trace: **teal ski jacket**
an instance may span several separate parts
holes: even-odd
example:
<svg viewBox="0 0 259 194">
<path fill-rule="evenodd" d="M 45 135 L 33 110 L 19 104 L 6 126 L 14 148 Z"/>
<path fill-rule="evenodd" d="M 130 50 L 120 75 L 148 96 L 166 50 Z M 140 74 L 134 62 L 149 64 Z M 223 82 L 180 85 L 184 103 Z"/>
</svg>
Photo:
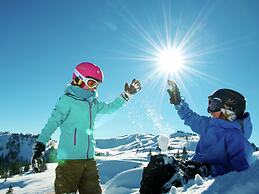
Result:
<svg viewBox="0 0 259 194">
<path fill-rule="evenodd" d="M 109 103 L 99 102 L 97 99 L 97 93 L 85 90 L 77 86 L 70 85 L 66 88 L 65 93 L 59 100 L 55 106 L 54 110 L 52 112 L 51 116 L 42 130 L 37 140 L 45 144 L 49 141 L 51 136 L 58 127 L 60 127 L 60 134 L 57 160 L 81 159 L 90 159 L 94 158 L 95 154 L 95 142 L 93 134 L 94 128 L 94 121 L 98 113 L 104 114 L 108 114 L 113 112 L 117 110 L 124 105 L 127 101 L 121 96 L 117 97 L 113 102 Z"/>
</svg>

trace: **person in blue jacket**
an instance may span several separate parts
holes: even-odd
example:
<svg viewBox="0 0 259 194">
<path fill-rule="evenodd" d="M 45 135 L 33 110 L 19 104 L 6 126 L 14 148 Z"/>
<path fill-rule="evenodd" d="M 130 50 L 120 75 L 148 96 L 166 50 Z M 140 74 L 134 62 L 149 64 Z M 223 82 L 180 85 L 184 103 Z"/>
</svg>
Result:
<svg viewBox="0 0 259 194">
<path fill-rule="evenodd" d="M 168 91 L 170 98 L 170 103 L 174 105 L 180 118 L 184 121 L 184 124 L 190 127 L 195 132 L 199 134 L 200 138 L 196 148 L 195 153 L 191 161 L 200 163 L 209 164 L 210 175 L 215 176 L 222 175 L 234 171 L 242 171 L 248 169 L 251 163 L 251 158 L 253 150 L 252 146 L 248 140 L 250 138 L 252 131 L 252 124 L 250 118 L 249 113 L 245 112 L 246 106 L 246 101 L 243 95 L 231 89 L 220 89 L 216 91 L 208 97 L 208 106 L 207 110 L 211 115 L 211 117 L 205 116 L 201 116 L 190 109 L 188 104 L 181 98 L 178 87 L 174 81 L 168 81 L 168 83 L 171 87 Z"/>
<path fill-rule="evenodd" d="M 42 158 L 46 143 L 49 141 L 51 136 L 58 127 L 60 127 L 60 134 L 57 157 L 58 159 L 58 165 L 56 169 L 55 190 L 55 194 L 66 193 L 75 193 L 78 191 L 83 194 L 101 194 L 101 190 L 96 162 L 94 159 L 95 155 L 94 125 L 94 121 L 97 114 L 108 114 L 117 110 L 125 104 L 129 100 L 131 96 L 135 94 L 141 89 L 141 85 L 139 81 L 134 79 L 131 84 L 126 83 L 124 87 L 124 92 L 111 103 L 99 102 L 96 90 L 99 84 L 103 82 L 103 74 L 101 69 L 93 63 L 83 62 L 77 65 L 73 73 L 72 82 L 65 90 L 65 94 L 61 96 L 45 126 L 41 131 L 41 132 L 34 147 L 34 152 L 32 160 L 33 167 L 36 172 L 40 172 L 40 165 L 42 162 Z"/>
</svg>

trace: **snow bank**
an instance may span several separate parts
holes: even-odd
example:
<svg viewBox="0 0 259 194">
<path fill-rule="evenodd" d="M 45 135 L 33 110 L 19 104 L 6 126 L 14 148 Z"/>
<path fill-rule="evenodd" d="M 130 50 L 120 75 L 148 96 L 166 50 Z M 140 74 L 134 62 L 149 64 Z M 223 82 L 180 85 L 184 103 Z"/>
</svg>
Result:
<svg viewBox="0 0 259 194">
<path fill-rule="evenodd" d="M 105 184 L 108 180 L 110 180 L 116 175 L 119 173 L 138 167 L 142 164 L 136 161 L 115 160 L 97 160 L 99 172 L 100 172 L 100 178 L 101 184 Z"/>
<path fill-rule="evenodd" d="M 103 188 L 103 194 L 139 194 L 140 183 L 143 171 L 143 167 L 147 165 L 148 160 L 147 153 L 140 153 L 136 154 L 136 152 L 131 150 L 121 152 L 117 146 L 117 149 L 106 149 L 102 152 L 107 152 L 108 151 L 113 154 L 103 157 L 98 157 L 97 162 L 100 174 L 101 183 Z M 173 187 L 171 190 L 171 194 L 202 194 L 259 194 L 259 151 L 253 153 L 253 159 L 252 157 L 253 164 L 249 169 L 241 172 L 232 172 L 228 174 L 214 178 L 203 178 L 196 176 L 195 180 L 191 180 L 182 188 L 177 188 Z M 14 193 L 25 194 L 44 194 L 54 192 L 55 168 L 57 164 L 53 163 L 54 164 L 48 164 L 48 170 L 45 172 L 37 174 L 33 174 L 27 173 L 21 176 L 15 176 L 4 181 L 4 179 L 0 179 L 0 194 L 5 193 L 10 185 L 13 185 Z M 186 137 L 176 137 L 169 145 L 181 147 L 188 144 L 193 144 L 197 141 L 196 137 L 190 137 L 186 143 Z M 129 139 L 126 136 L 121 138 Z M 147 140 L 152 137 L 148 136 Z M 157 141 L 156 137 L 153 142 Z M 141 138 L 139 134 L 137 138 Z M 117 141 L 116 137 L 113 141 Z M 162 144 L 166 142 L 163 140 Z M 135 141 L 134 137 L 132 140 Z"/>
<path fill-rule="evenodd" d="M 138 194 L 138 191 L 140 187 L 140 182 L 142 175 L 142 170 L 143 172 L 142 166 L 141 168 L 137 168 L 128 170 L 120 173 L 114 177 L 114 178 L 109 181 L 103 186 L 104 190 L 104 194 L 124 194 L 135 193 L 132 191 L 136 191 Z"/>
<path fill-rule="evenodd" d="M 49 163 L 48 166 L 48 170 L 44 172 L 40 173 L 27 173 L 21 176 L 17 175 L 11 178 L 8 178 L 6 182 L 2 179 L 0 179 L 0 194 L 5 194 L 7 191 L 10 185 L 12 185 L 15 194 L 46 194 L 50 193 L 54 191 L 55 170 L 57 163 Z"/>
<path fill-rule="evenodd" d="M 259 160 L 259 151 L 257 151 L 253 153 L 252 158 L 252 163 L 256 162 L 256 160 Z"/>
<path fill-rule="evenodd" d="M 241 172 L 232 172 L 222 176 L 216 177 L 214 182 L 213 183 L 207 190 L 202 193 L 205 194 L 217 194 L 215 193 L 226 194 L 258 194 L 259 192 L 259 160 L 256 160 L 249 169 Z"/>
</svg>

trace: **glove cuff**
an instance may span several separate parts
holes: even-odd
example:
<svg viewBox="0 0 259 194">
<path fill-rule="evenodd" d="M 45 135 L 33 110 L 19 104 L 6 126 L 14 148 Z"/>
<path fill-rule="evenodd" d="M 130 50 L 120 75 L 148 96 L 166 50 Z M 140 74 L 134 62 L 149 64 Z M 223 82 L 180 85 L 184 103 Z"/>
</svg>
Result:
<svg viewBox="0 0 259 194">
<path fill-rule="evenodd" d="M 127 101 L 129 101 L 131 99 L 132 95 L 125 91 L 120 95 Z"/>
<path fill-rule="evenodd" d="M 44 146 L 46 145 L 41 142 L 36 141 L 38 142 L 35 143 L 34 150 L 41 152 L 45 151 L 46 146 Z"/>
<path fill-rule="evenodd" d="M 178 110 L 182 107 L 185 101 L 183 100 L 185 99 L 181 99 L 180 103 L 176 105 L 174 105 L 175 109 Z"/>
</svg>

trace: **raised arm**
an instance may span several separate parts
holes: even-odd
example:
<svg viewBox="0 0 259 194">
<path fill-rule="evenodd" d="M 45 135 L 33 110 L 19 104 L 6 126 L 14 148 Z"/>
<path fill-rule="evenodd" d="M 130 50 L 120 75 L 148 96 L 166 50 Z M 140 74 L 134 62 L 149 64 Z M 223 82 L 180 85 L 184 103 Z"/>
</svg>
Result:
<svg viewBox="0 0 259 194">
<path fill-rule="evenodd" d="M 175 106 L 176 109 L 179 116 L 184 122 L 185 125 L 189 126 L 192 130 L 193 131 L 199 134 L 200 134 L 206 130 L 209 122 L 209 118 L 205 116 L 201 116 L 198 114 L 194 112 L 190 109 L 188 104 L 186 102 L 182 101 L 181 100 L 181 104 Z"/>
<path fill-rule="evenodd" d="M 170 89 L 167 90 L 170 97 L 170 103 L 174 105 L 180 118 L 183 120 L 184 120 L 185 125 L 187 125 L 195 132 L 199 134 L 200 134 L 207 128 L 209 120 L 209 118 L 205 116 L 201 116 L 194 112 L 190 109 L 188 104 L 181 99 L 180 93 L 179 89 L 177 85 L 174 81 L 168 80 L 168 84 L 170 88 Z"/>
<path fill-rule="evenodd" d="M 129 85 L 126 81 L 124 88 L 124 91 L 121 95 L 121 96 L 117 98 L 112 102 L 110 103 L 98 102 L 98 109 L 97 111 L 98 113 L 107 114 L 114 112 L 124 105 L 128 100 L 140 90 L 141 90 L 141 84 L 138 80 L 134 79 L 133 79 L 131 83 Z"/>
</svg>

